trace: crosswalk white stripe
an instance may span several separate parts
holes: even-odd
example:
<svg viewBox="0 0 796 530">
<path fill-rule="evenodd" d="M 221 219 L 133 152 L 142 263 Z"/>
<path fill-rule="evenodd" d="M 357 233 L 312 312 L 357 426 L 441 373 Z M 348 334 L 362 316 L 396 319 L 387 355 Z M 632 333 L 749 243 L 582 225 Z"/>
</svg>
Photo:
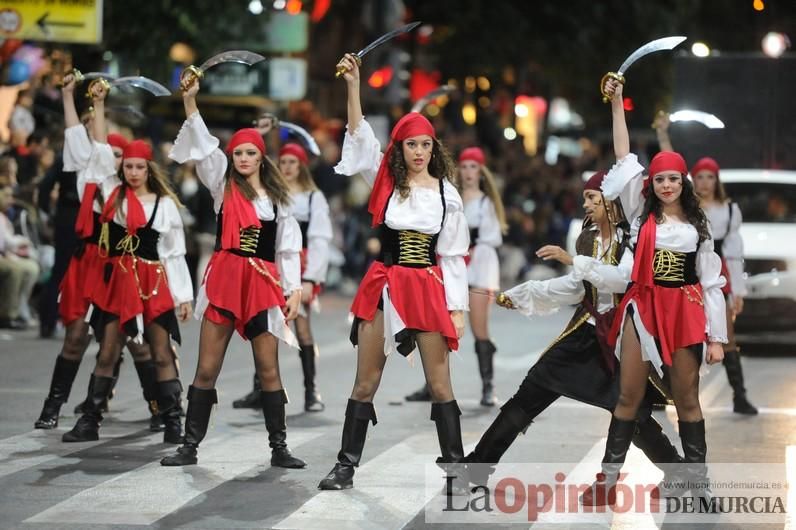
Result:
<svg viewBox="0 0 796 530">
<path fill-rule="evenodd" d="M 367 460 L 356 471 L 354 478 L 354 489 L 343 491 L 321 491 L 287 517 L 273 526 L 278 529 L 323 529 L 402 528 L 420 513 L 435 492 L 426 488 L 426 465 L 432 463 L 439 454 L 438 440 L 433 431 L 407 437 L 372 460 Z M 471 449 L 471 445 L 465 448 L 465 454 Z M 440 477 L 440 488 L 445 484 Z M 363 456 L 367 458 L 367 445 Z"/>
<path fill-rule="evenodd" d="M 117 524 L 138 525 L 150 525 L 173 512 L 203 493 L 252 469 L 268 463 L 268 453 L 265 443 L 266 434 L 264 429 L 235 429 L 203 442 L 199 452 L 199 465 L 187 467 L 163 467 L 156 461 L 115 477 L 83 491 L 27 519 L 26 523 Z M 321 430 L 304 430 L 292 429 L 289 433 L 289 443 L 294 447 L 322 436 Z M 257 451 L 251 447 L 263 448 Z"/>
</svg>

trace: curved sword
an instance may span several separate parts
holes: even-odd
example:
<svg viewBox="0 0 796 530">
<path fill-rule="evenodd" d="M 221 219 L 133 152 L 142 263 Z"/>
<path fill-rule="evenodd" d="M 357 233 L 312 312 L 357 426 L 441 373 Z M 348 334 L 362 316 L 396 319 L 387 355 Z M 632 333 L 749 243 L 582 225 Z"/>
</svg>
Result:
<svg viewBox="0 0 796 530">
<path fill-rule="evenodd" d="M 198 79 L 203 78 L 205 71 L 212 67 L 222 63 L 231 62 L 238 63 L 250 66 L 266 59 L 264 56 L 247 50 L 230 50 L 215 55 L 207 60 L 198 67 L 191 65 L 184 69 L 180 76 L 181 89 L 186 90 Z"/>
<path fill-rule="evenodd" d="M 670 114 L 669 117 L 670 122 L 694 121 L 702 124 L 711 129 L 723 129 L 725 126 L 723 122 L 715 115 L 701 111 L 685 109 Z"/>
<path fill-rule="evenodd" d="M 307 130 L 300 126 L 290 122 L 280 121 L 279 126 L 286 129 L 291 132 L 295 133 L 299 136 L 306 142 L 307 146 L 312 154 L 319 157 L 321 153 L 317 143 Z"/>
<path fill-rule="evenodd" d="M 141 76 L 130 76 L 117 79 L 110 84 L 120 88 L 134 87 L 142 89 L 147 91 L 158 97 L 171 95 L 171 92 L 163 85 L 149 78 Z"/>
<path fill-rule="evenodd" d="M 657 39 L 647 43 L 637 49 L 628 56 L 616 72 L 609 72 L 602 77 L 600 84 L 600 90 L 603 96 L 603 103 L 610 101 L 610 94 L 605 93 L 605 83 L 610 78 L 624 84 L 625 80 L 624 75 L 631 65 L 641 58 L 645 56 L 658 51 L 671 50 L 687 39 L 685 36 L 673 36 Z"/>
<path fill-rule="evenodd" d="M 420 112 L 429 104 L 438 98 L 447 95 L 456 90 L 455 86 L 449 85 L 445 85 L 438 87 L 419 99 L 412 107 L 411 112 Z"/>
<path fill-rule="evenodd" d="M 359 51 L 354 54 L 354 58 L 360 66 L 362 57 L 377 47 L 399 35 L 410 31 L 422 23 L 419 20 L 414 22 L 410 23 L 382 35 Z M 347 71 L 344 67 L 338 67 L 336 71 L 335 77 L 339 77 Z"/>
</svg>

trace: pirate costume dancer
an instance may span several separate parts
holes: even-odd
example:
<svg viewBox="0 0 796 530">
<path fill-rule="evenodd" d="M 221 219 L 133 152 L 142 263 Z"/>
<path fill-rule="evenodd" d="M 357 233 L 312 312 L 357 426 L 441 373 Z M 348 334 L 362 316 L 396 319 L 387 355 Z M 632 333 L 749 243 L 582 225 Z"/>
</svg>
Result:
<svg viewBox="0 0 796 530">
<path fill-rule="evenodd" d="M 372 187 L 369 205 L 374 227 L 379 227 L 381 251 L 361 282 L 351 308 L 354 318 L 350 339 L 357 348 L 357 377 L 346 411 L 338 460 L 333 469 L 319 484 L 319 489 L 336 490 L 353 487 L 354 470 L 361 458 L 369 422 L 377 423 L 373 401 L 388 354 L 397 352 L 408 357 L 418 346 L 432 396 L 431 418 L 436 424 L 441 454 L 437 462 L 446 468 L 456 466 L 463 458 L 459 407 L 453 395 L 449 369 L 449 352 L 457 350 L 464 323 L 464 312 L 468 307 L 467 273 L 464 261 L 469 245 L 469 235 L 460 195 L 448 179 L 453 175 L 453 164 L 436 138 L 432 124 L 419 113 L 410 113 L 399 120 L 393 128 L 389 144 L 384 154 L 370 126 L 363 118 L 359 98 L 359 70 L 354 56 L 346 55 L 337 66 L 343 69 L 348 91 L 348 124 L 341 161 L 334 171 L 347 175 L 361 174 Z M 466 483 L 454 485 L 458 493 L 466 488 Z"/>
<path fill-rule="evenodd" d="M 287 397 L 279 374 L 277 340 L 293 347 L 299 347 L 287 323 L 298 315 L 301 291 L 300 276 L 301 231 L 291 212 L 289 192 L 282 176 L 266 155 L 263 139 L 254 128 L 239 129 L 232 137 L 223 153 L 219 148 L 219 140 L 211 135 L 195 104 L 200 82 L 195 78 L 182 86 L 186 118 L 169 156 L 180 164 L 194 159 L 198 177 L 213 195 L 218 227 L 215 252 L 208 265 L 197 300 L 195 316 L 202 321 L 196 377 L 189 389 L 184 441 L 177 453 L 160 460 L 165 467 L 197 464 L 197 448 L 206 435 L 213 405 L 217 402 L 216 383 L 230 339 L 235 331 L 250 342 L 261 387 L 259 397 L 271 449 L 271 466 L 302 469 L 305 462 L 293 456 L 288 448 L 285 408 Z"/>
<path fill-rule="evenodd" d="M 628 232 L 625 222 L 619 223 L 621 208 L 604 200 L 600 188 L 606 172 L 597 172 L 589 179 L 584 188 L 584 208 L 587 213 L 587 220 L 576 244 L 577 255 L 573 258 L 566 254 L 560 256 L 561 261 L 573 266 L 573 271 L 563 277 L 542 281 L 529 281 L 500 294 L 497 303 L 510 309 L 517 309 L 527 317 L 551 314 L 563 306 L 578 304 L 575 312 L 565 329 L 531 368 L 514 396 L 501 407 L 501 411 L 467 458 L 471 482 L 485 485 L 496 464 L 521 432 L 525 432 L 536 417 L 562 396 L 612 411 L 618 399 L 618 382 L 613 351 L 607 345 L 605 336 L 617 305 L 627 287 L 632 265 L 632 251 L 628 246 Z M 655 464 L 679 462 L 679 455 L 651 414 L 651 402 L 660 387 L 649 382 L 647 399 L 638 412 L 638 424 L 632 440 Z"/>
</svg>

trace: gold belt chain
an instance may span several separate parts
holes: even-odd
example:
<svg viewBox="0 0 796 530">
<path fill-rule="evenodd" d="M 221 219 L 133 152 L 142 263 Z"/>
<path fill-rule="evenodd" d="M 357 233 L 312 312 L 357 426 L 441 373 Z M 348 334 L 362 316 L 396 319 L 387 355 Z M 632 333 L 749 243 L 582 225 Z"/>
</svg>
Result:
<svg viewBox="0 0 796 530">
<path fill-rule="evenodd" d="M 274 283 L 278 287 L 280 286 L 279 282 L 271 275 L 267 268 L 263 268 L 257 264 L 254 258 L 250 257 L 247 259 L 249 263 L 256 271 L 267 279 Z"/>
<path fill-rule="evenodd" d="M 692 285 L 682 286 L 680 288 L 686 295 L 689 301 L 693 303 L 697 303 L 701 306 L 704 306 L 704 301 L 703 297 L 701 293 L 698 288 Z M 692 294 L 692 289 L 693 291 L 693 297 Z"/>
</svg>

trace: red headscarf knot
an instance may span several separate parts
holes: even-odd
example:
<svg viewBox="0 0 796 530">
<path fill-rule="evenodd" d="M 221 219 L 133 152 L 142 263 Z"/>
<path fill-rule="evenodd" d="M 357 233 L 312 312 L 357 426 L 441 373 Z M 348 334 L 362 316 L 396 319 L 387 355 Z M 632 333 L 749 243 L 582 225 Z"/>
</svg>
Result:
<svg viewBox="0 0 796 530">
<path fill-rule="evenodd" d="M 400 119 L 392 129 L 390 142 L 382 158 L 370 197 L 368 209 L 372 216 L 372 226 L 377 226 L 383 222 L 386 205 L 394 189 L 395 183 L 394 177 L 389 170 L 389 161 L 395 142 L 399 142 L 415 136 L 426 135 L 436 138 L 434 127 L 427 118 L 416 112 L 411 112 Z"/>
<path fill-rule="evenodd" d="M 127 139 L 123 136 L 119 134 L 115 133 L 111 133 L 107 135 L 107 142 L 110 146 L 119 148 L 123 150 L 127 147 L 129 143 Z"/>
</svg>

